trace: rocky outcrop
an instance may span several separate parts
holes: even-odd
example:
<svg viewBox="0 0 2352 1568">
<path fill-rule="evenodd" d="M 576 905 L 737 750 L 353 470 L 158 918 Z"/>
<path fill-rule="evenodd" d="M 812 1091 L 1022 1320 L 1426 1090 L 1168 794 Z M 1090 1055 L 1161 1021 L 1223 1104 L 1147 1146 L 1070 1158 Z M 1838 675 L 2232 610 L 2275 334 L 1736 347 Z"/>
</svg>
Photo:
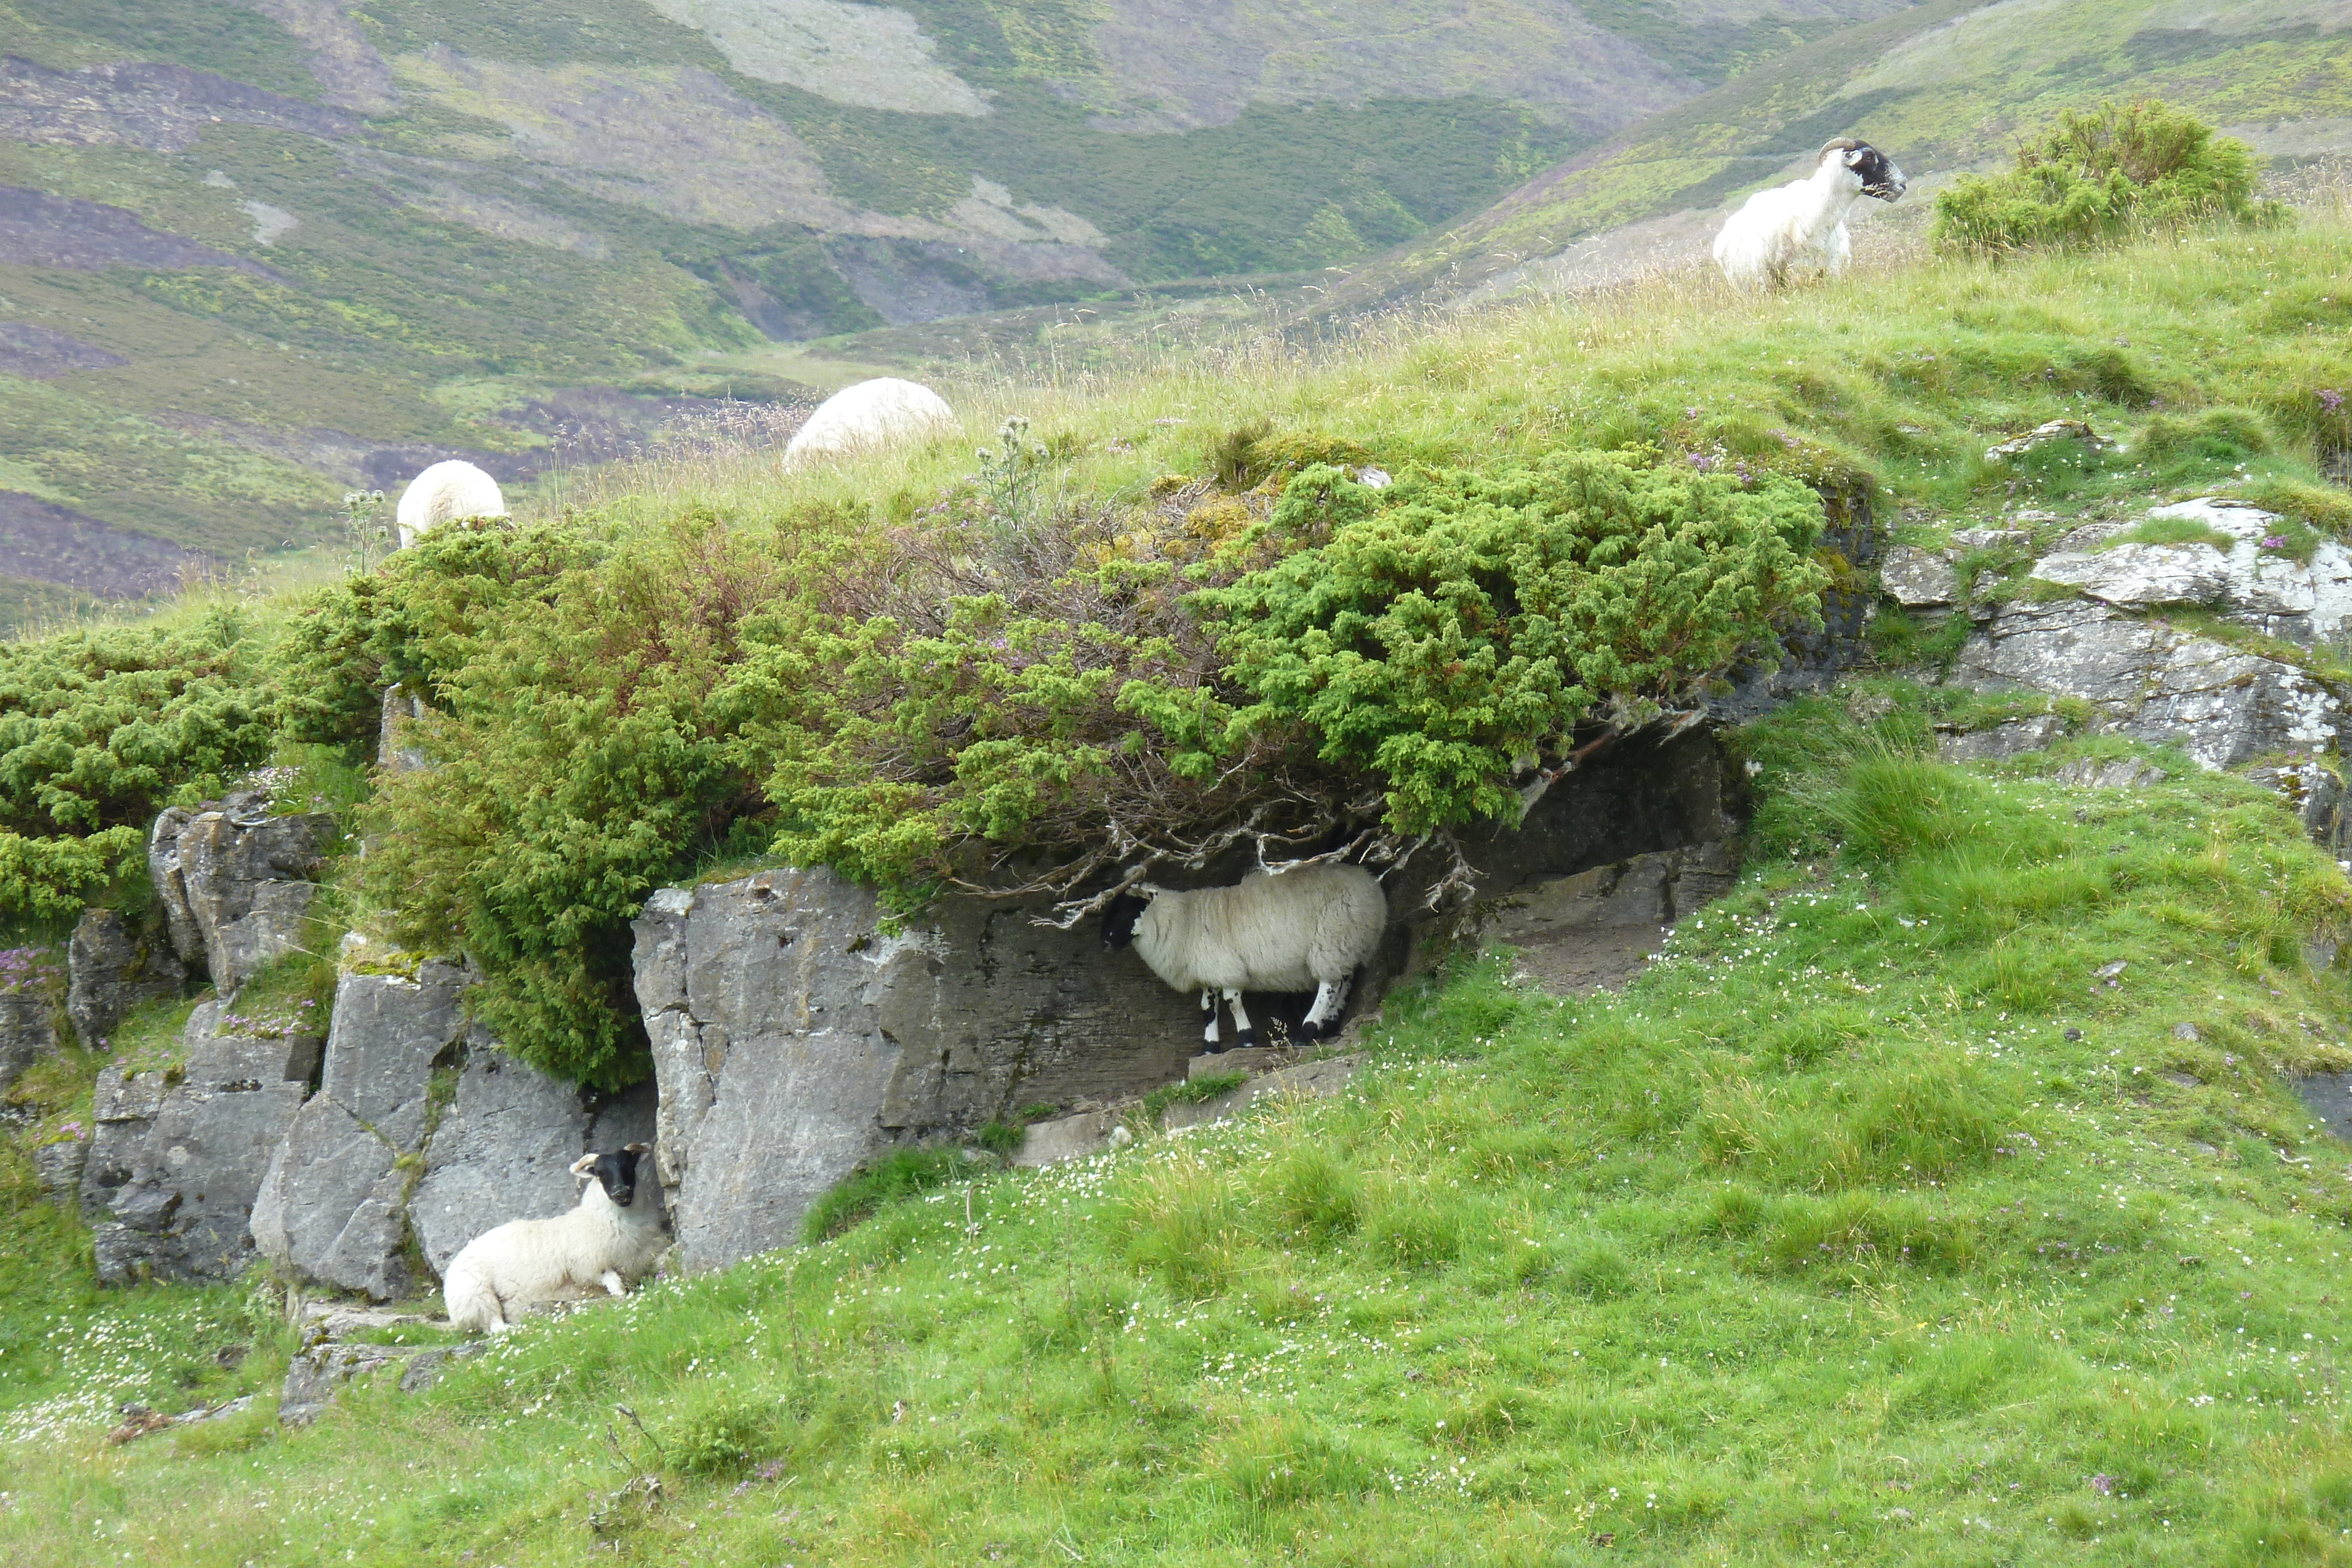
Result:
<svg viewBox="0 0 2352 1568">
<path fill-rule="evenodd" d="M 88 1050 L 105 1051 L 123 1015 L 144 1001 L 178 995 L 185 983 L 186 969 L 168 942 L 159 935 L 134 931 L 115 910 L 93 907 L 84 912 L 68 945 L 68 987 L 66 1008 L 78 1040 Z"/>
<path fill-rule="evenodd" d="M 576 1207 L 581 1190 L 569 1167 L 586 1151 L 609 1152 L 655 1139 L 656 1088 L 649 1082 L 616 1096 L 601 1096 L 565 1085 L 496 1050 L 474 1047 L 470 1050 L 452 1103 L 429 1142 L 423 1177 L 408 1204 L 409 1222 L 418 1248 L 436 1277 L 463 1246 L 489 1228 L 512 1219 L 547 1218 Z M 656 1184 L 641 1180 L 635 1202 L 660 1204 L 662 1196 Z"/>
<path fill-rule="evenodd" d="M 2105 729 L 2154 744 L 2178 744 L 2207 768 L 2225 768 L 2274 752 L 2328 746 L 2344 722 L 2344 701 L 2326 685 L 2299 665 L 2231 647 L 2220 641 L 2123 613 L 2093 600 L 2010 605 L 1964 651 L 1956 678 L 1982 689 L 2024 688 L 2091 701 L 2105 715 Z"/>
<path fill-rule="evenodd" d="M 218 990 L 228 995 L 261 967 L 300 946 L 304 919 L 316 891 L 310 880 L 340 832 L 331 813 L 271 816 L 266 791 L 234 792 L 216 809 L 193 812 L 176 807 L 160 813 L 150 837 L 149 867 L 173 946 L 189 967 L 203 967 Z"/>
<path fill-rule="evenodd" d="M 635 925 L 635 986 L 652 1042 L 660 1096 L 656 1160 L 670 1194 L 681 1265 L 698 1270 L 797 1241 L 807 1206 L 866 1159 L 891 1146 L 951 1136 L 1049 1104 L 1083 1115 L 1185 1077 L 1202 1027 L 1195 998 L 1170 991 L 1131 954 L 1105 954 L 1094 921 L 1066 932 L 1034 924 L 1035 907 L 954 896 L 939 901 L 920 924 L 886 934 L 875 895 L 827 872 L 781 868 L 732 883 L 657 892 Z M 1553 877 L 1675 850 L 1643 902 L 1628 890 L 1625 904 L 1655 923 L 1675 896 L 1695 899 L 1729 874 L 1734 778 L 1711 736 L 1695 730 L 1662 742 L 1629 741 L 1593 758 L 1547 793 L 1520 829 L 1467 837 L 1463 847 L 1488 894 L 1507 894 Z M 1423 895 L 1443 869 L 1433 853 L 1390 878 L 1391 929 L 1358 979 L 1350 1017 L 1376 1006 L 1389 985 L 1424 960 Z M 1263 1026 L 1298 1018 L 1307 998 L 1250 997 L 1247 1007 Z M 1244 865 L 1207 867 L 1202 884 L 1234 881 Z M 1107 1130 L 1090 1122 L 1072 1137 Z"/>
<path fill-rule="evenodd" d="M 48 951 L 33 946 L 0 950 L 0 1092 L 8 1090 L 34 1063 L 58 1050 L 58 975 Z"/>
<path fill-rule="evenodd" d="M 1059 931 L 1032 924 L 1030 908 L 967 899 L 944 901 L 929 925 L 887 936 L 874 894 L 827 872 L 782 869 L 729 883 L 657 892 L 635 925 L 635 987 L 652 1040 L 659 1090 L 657 1163 L 669 1194 L 682 1265 L 698 1270 L 797 1240 L 808 1204 L 879 1149 L 1007 1116 L 1024 1103 L 1108 1100 L 1181 1078 L 1201 1029 L 1194 1001 L 1174 995 L 1139 963 L 1104 955 L 1095 930 Z"/>
<path fill-rule="evenodd" d="M 465 992 L 474 975 L 457 965 L 425 962 L 414 975 L 347 973 L 341 979 L 318 1092 L 301 1105 L 266 1174 L 253 1215 L 253 1238 L 259 1249 L 297 1280 L 386 1301 L 429 1289 L 452 1255 L 478 1234 L 509 1219 L 544 1217 L 573 1207 L 579 1191 L 568 1167 L 585 1151 L 651 1140 L 652 1087 L 610 1100 L 585 1095 L 509 1058 L 465 1012 Z"/>
<path fill-rule="evenodd" d="M 100 1281 L 119 1285 L 144 1278 L 190 1280 L 235 1278 L 254 1258 L 249 1222 L 260 1184 L 306 1093 L 320 1057 L 316 1035 L 232 1033 L 224 1003 L 210 1000 L 195 1008 L 183 1034 L 181 1064 L 162 1073 L 113 1071 L 101 1077 L 96 1109 L 100 1130 L 84 1173 L 84 1210 L 103 1207 L 92 1242 Z"/>
</svg>

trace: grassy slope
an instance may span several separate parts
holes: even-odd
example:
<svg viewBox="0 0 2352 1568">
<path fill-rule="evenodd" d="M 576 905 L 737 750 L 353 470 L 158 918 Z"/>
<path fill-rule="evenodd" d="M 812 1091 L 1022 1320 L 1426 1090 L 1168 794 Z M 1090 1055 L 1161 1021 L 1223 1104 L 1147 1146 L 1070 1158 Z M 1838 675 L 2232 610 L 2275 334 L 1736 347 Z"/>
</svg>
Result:
<svg viewBox="0 0 2352 1568">
<path fill-rule="evenodd" d="M 2346 884 L 2261 791 L 2189 771 L 2139 793 L 2081 793 L 2035 777 L 2046 759 L 1996 779 L 1874 753 L 1919 734 L 1916 697 L 1866 735 L 1834 704 L 1812 705 L 1754 738 L 1766 804 L 1764 863 L 1623 1000 L 1560 1004 L 1516 989 L 1493 964 L 1391 1004 L 1362 1085 L 1340 1103 L 1276 1107 L 1242 1125 L 897 1204 L 842 1239 L 530 1329 L 423 1396 L 358 1393 L 311 1432 L 278 1437 L 258 1421 L 110 1450 L 80 1439 L 17 1447 L 0 1541 L 17 1562 L 279 1563 L 570 1563 L 605 1542 L 625 1561 L 1251 1563 L 1885 1562 L 2339 1563 L 2352 1513 L 2338 1311 L 2348 1203 L 2331 1153 L 2276 1071 L 2347 1060 L 2342 985 L 2301 969 L 2296 932 L 2346 911 Z M 1887 859 L 1840 862 L 1793 828 L 1828 816 L 1867 825 Z M 626 1500 L 607 1426 L 662 1492 Z"/>
<path fill-rule="evenodd" d="M 2034 259 L 2004 266 L 1933 260 L 1748 304 L 1703 277 L 1669 278 L 1580 302 L 1531 301 L 1467 315 L 1392 316 L 1310 349 L 1273 337 L 1055 333 L 1035 357 L 985 376 L 936 366 L 965 423 L 961 436 L 830 470 L 780 476 L 768 463 L 680 465 L 612 475 L 604 488 L 623 509 L 666 507 L 680 488 L 751 520 L 809 500 L 910 510 L 971 472 L 970 448 L 1013 412 L 1075 455 L 1056 477 L 1066 494 L 1133 503 L 1165 475 L 1202 475 L 1226 433 L 1258 422 L 1358 441 L 1389 465 L 1417 461 L 1482 465 L 1526 459 L 1560 444 L 1650 441 L 1668 450 L 1781 454 L 1787 434 L 1881 476 L 1896 499 L 1952 508 L 1995 509 L 2007 493 L 1981 455 L 1990 441 L 2057 417 L 2082 417 L 2134 443 L 2157 414 L 2192 419 L 2211 409 L 2249 408 L 2270 428 L 2271 454 L 2147 465 L 2128 455 L 2074 494 L 2078 503 L 2162 484 L 2207 485 L 2276 471 L 2308 478 L 2322 391 L 2339 389 L 2352 335 L 2352 303 L 2340 280 L 2352 263 L 2352 229 L 2322 211 L 2290 233 L 2197 237 L 2099 256 Z"/>
<path fill-rule="evenodd" d="M 305 436 L 315 426 L 373 445 L 415 442 L 510 452 L 541 439 L 490 416 L 549 389 L 586 384 L 761 396 L 793 392 L 792 382 L 731 367 L 698 376 L 695 359 L 761 340 L 736 308 L 730 280 L 765 291 L 801 334 L 877 327 L 882 319 L 839 275 L 840 244 L 791 222 L 693 222 L 552 180 L 421 64 L 435 46 L 527 68 L 590 65 L 662 81 L 680 68 L 716 74 L 740 100 L 793 128 L 843 201 L 878 213 L 944 221 L 982 174 L 1030 202 L 1076 211 L 1107 235 L 1107 257 L 1139 280 L 1318 267 L 1393 245 L 1480 205 L 1582 142 L 1551 116 L 1465 78 L 1440 99 L 1255 105 L 1232 122 L 1178 135 L 1117 134 L 1093 122 L 1099 78 L 1086 7 L 921 0 L 913 7 L 949 67 L 995 99 L 984 119 L 847 108 L 735 72 L 706 38 L 630 0 L 566 0 L 564 5 L 388 0 L 353 14 L 404 94 L 399 111 L 373 118 L 344 150 L 294 133 L 216 124 L 183 152 L 88 143 L 82 133 L 0 145 L 0 181 L 127 208 L 149 225 L 274 267 L 278 283 L 213 269 L 156 274 L 0 267 L 5 315 L 67 333 L 131 362 L 39 382 L 0 376 L 0 452 L 5 482 L 109 523 L 236 559 L 331 535 L 342 485 Z M 236 0 L 11 0 L 0 5 L 0 50 L 58 69 L 132 58 L 187 65 L 291 98 L 320 96 L 296 41 Z M 1102 293 L 1101 279 L 998 275 L 936 255 L 919 264 L 981 303 L 1007 306 Z M 1802 41 L 1821 21 L 1783 27 L 1767 16 L 1675 62 L 1697 83 Z M 300 220 L 269 246 L 257 245 L 242 203 L 267 202 Z M 671 193 L 706 165 L 726 179 L 726 160 L 703 156 L 654 180 Z M 47 607 L 37 594 L 0 595 L 0 625 Z M 494 235 L 447 218 L 458 205 L 497 214 Z M 730 189 L 712 188 L 709 211 L 751 210 Z"/>
<path fill-rule="evenodd" d="M 88 1562 L 99 1539 L 152 1562 L 572 1562 L 602 1529 L 643 1561 L 1580 1561 L 1600 1531 L 1656 1561 L 2333 1561 L 2352 1518 L 2334 1338 L 2347 1211 L 2336 1165 L 2272 1069 L 2344 1061 L 2344 981 L 2300 969 L 2299 934 L 2343 909 L 2345 885 L 2269 798 L 2229 779 L 2185 775 L 2137 796 L 2061 789 L 2032 761 L 1992 780 L 1927 766 L 1874 766 L 1843 706 L 1822 705 L 1758 737 L 1763 866 L 1624 1002 L 1553 1007 L 1485 967 L 1392 1004 L 1360 1095 L 1046 1175 L 988 1180 L 962 1194 L 897 1206 L 839 1242 L 532 1332 L 425 1400 L 367 1394 L 311 1434 L 274 1437 L 260 1417 L 117 1450 L 92 1447 L 89 1424 L 111 1404 L 267 1388 L 286 1347 L 230 1291 L 99 1297 L 79 1284 L 79 1226 L 35 1210 L 22 1147 L 0 1147 L 0 1420 L 17 1434 L 65 1418 L 62 1434 L 13 1447 L 0 1539 L 12 1561 Z M 2344 228 L 2318 221 L 2288 236 L 2219 236 L 2002 269 L 1939 263 L 1749 307 L 1667 289 L 1406 329 L 1321 368 L 1264 352 L 1055 392 L 971 388 L 1074 437 L 1073 488 L 1130 495 L 1252 416 L 1361 437 L 1387 457 L 1484 462 L 1560 441 L 1801 432 L 1874 465 L 1903 499 L 1990 507 L 1981 437 L 2069 411 L 2136 433 L 2149 416 L 2075 386 L 2073 352 L 2121 337 L 2174 413 L 2252 404 L 2282 422 L 2343 356 Z M 782 498 L 928 497 L 963 466 L 955 443 L 793 481 Z M 705 495 L 747 520 L 779 503 L 771 477 L 726 465 L 661 471 L 663 507 Z M 643 1415 L 664 1457 L 618 1422 L 639 1461 L 669 1470 L 662 1506 L 610 1505 L 614 1402 Z M 1896 852 L 1884 863 L 1838 862 L 1802 828 L 1841 820 Z M 2074 497 L 2142 494 L 2163 476 L 2116 467 Z M 2205 486 L 2235 465 L 2209 455 L 2172 476 Z M 1918 699 L 1906 695 L 1886 739 L 1916 739 Z M 258 1347 L 234 1374 L 210 1361 L 230 1343 Z M 2308 475 L 2292 447 L 2253 468 Z"/>
<path fill-rule="evenodd" d="M 1453 293 L 1530 256 L 1553 254 L 1575 237 L 1688 208 L 1707 209 L 1772 180 L 1830 137 L 1854 133 L 1891 151 L 1916 181 L 2004 156 L 2019 134 L 2101 99 L 2154 95 L 2220 125 L 2352 115 L 2352 70 L 2341 10 L 2293 0 L 2256 0 L 2219 19 L 2189 6 L 2151 7 L 2137 0 L 2018 0 L 1988 7 L 1965 0 L 1932 0 L 1769 62 L 1535 179 L 1476 217 L 1360 270 L 1334 299 L 1351 306 L 1436 286 Z"/>
</svg>

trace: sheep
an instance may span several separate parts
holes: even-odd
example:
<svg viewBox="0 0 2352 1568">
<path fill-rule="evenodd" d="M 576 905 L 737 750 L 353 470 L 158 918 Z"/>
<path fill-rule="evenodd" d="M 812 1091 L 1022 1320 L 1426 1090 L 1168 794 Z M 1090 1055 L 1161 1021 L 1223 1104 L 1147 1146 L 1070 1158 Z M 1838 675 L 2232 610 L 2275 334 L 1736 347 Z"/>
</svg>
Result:
<svg viewBox="0 0 2352 1568">
<path fill-rule="evenodd" d="M 861 450 L 882 447 L 954 428 L 956 419 L 950 405 L 935 392 L 919 383 L 895 378 L 880 378 L 856 383 L 825 400 L 788 444 L 782 459 L 788 467 L 813 460 L 845 456 Z"/>
<path fill-rule="evenodd" d="M 406 486 L 397 504 L 395 517 L 403 549 L 408 548 L 425 534 L 446 522 L 472 517 L 504 517 L 509 515 L 499 486 L 492 476 L 475 465 L 460 460 L 447 460 L 429 465 Z"/>
<path fill-rule="evenodd" d="M 1809 178 L 1757 193 L 1726 222 L 1713 246 L 1714 258 L 1731 286 L 1746 293 L 1785 285 L 1790 267 L 1808 259 L 1819 264 L 1828 277 L 1842 276 L 1851 260 L 1851 245 L 1844 220 L 1854 201 L 1864 193 L 1889 203 L 1899 200 L 1908 186 L 1900 169 L 1875 148 L 1853 139 L 1838 139 L 1826 143 L 1818 157 L 1816 170 Z"/>
<path fill-rule="evenodd" d="M 648 1146 L 639 1142 L 617 1153 L 583 1155 L 569 1169 L 586 1183 L 577 1207 L 555 1218 L 509 1221 L 472 1239 L 452 1260 L 445 1274 L 445 1298 L 452 1327 L 503 1333 L 521 1308 L 575 1297 L 597 1282 L 613 1297 L 624 1294 L 626 1281 L 647 1270 L 665 1246 L 658 1194 L 644 1205 L 634 1205 L 639 1161 Z"/>
<path fill-rule="evenodd" d="M 1179 992 L 1198 988 L 1209 1019 L 1203 1037 L 1213 1053 L 1223 1050 L 1214 998 L 1220 992 L 1233 1012 L 1238 1046 L 1254 1046 L 1257 1034 L 1243 1006 L 1244 990 L 1317 993 L 1298 1034 L 1310 1040 L 1335 1030 L 1354 970 L 1377 949 L 1387 922 L 1385 897 L 1378 882 L 1359 865 L 1320 864 L 1274 873 L 1253 872 L 1236 885 L 1184 892 L 1144 888 L 1141 894 L 1122 893 L 1107 905 L 1103 916 L 1102 943 L 1112 952 L 1132 946 L 1153 972 Z"/>
</svg>

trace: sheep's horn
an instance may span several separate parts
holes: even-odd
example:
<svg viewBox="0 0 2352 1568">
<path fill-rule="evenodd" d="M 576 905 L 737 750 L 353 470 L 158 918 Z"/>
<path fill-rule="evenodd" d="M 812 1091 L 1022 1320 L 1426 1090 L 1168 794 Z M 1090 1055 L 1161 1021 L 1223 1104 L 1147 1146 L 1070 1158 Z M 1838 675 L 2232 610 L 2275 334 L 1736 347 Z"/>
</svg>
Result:
<svg viewBox="0 0 2352 1568">
<path fill-rule="evenodd" d="M 649 1152 L 650 1146 L 645 1143 L 639 1142 L 625 1145 L 624 1152 L 639 1155 Z"/>
<path fill-rule="evenodd" d="M 571 1174 L 577 1177 L 586 1177 L 592 1174 L 596 1161 L 601 1156 L 592 1152 L 583 1155 L 572 1163 L 569 1168 Z"/>
</svg>

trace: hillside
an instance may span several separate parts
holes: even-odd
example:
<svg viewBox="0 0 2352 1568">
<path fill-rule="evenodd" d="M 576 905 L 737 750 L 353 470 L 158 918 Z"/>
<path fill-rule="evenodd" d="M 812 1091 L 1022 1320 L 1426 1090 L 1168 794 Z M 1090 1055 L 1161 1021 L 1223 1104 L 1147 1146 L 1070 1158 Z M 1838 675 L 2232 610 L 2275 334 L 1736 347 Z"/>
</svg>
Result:
<svg viewBox="0 0 2352 1568">
<path fill-rule="evenodd" d="M 784 864 L 915 896 L 833 952 L 841 966 L 940 962 L 916 904 L 948 877 L 1017 876 L 1123 833 L 1138 855 L 1303 785 L 1437 858 L 1519 772 L 1688 706 L 1738 801 L 1743 870 L 1620 995 L 1549 995 L 1507 951 L 1453 950 L 1357 1025 L 1349 1092 L 1176 1134 L 1132 1106 L 1132 1143 L 1038 1173 L 1000 1168 L 1038 1104 L 852 1174 L 817 1212 L 841 1234 L 536 1322 L 423 1389 L 351 1385 L 311 1427 L 277 1419 L 298 1336 L 273 1272 L 100 1291 L 82 1207 L 40 1197 L 40 1173 L 93 1132 L 110 1065 L 196 1100 L 215 1085 L 186 1069 L 200 988 L 166 987 L 93 1051 L 47 1049 L 0 1101 L 0 1554 L 30 1563 L 2352 1563 L 2341 1315 L 2346 1086 L 2352 1082 L 2352 818 L 2342 791 L 2352 509 L 2341 486 L 2352 235 L 2340 190 L 2281 227 L 2152 235 L 2106 251 L 1881 263 L 1759 305 L 1687 277 L 1475 312 L 1400 313 L 1313 351 L 1262 339 L 1141 372 L 976 387 L 961 436 L 784 476 L 760 440 L 655 455 L 580 478 L 570 514 L 457 530 L 298 597 L 188 601 L 150 627 L 0 647 L 0 1023 L 25 1020 L 86 896 L 152 928 L 148 822 L 259 776 L 289 808 L 252 831 L 342 830 L 293 949 L 234 999 L 278 1082 L 221 1076 L 216 1103 L 331 1095 L 287 1064 L 349 981 L 421 991 L 420 953 L 472 953 L 502 1082 L 539 1068 L 613 1091 L 644 1071 L 647 1019 L 631 926 L 664 888 L 751 888 Z M 1738 614 L 1771 594 L 1805 695 L 1776 703 Z M 437 704 L 408 734 L 431 768 L 379 757 L 383 688 L 415 680 Z M 400 1114 L 429 1126 L 466 1092 L 426 1042 Z M 2001 679 L 2037 617 L 2062 627 L 2054 676 Z M 814 923 L 744 945 L 761 965 L 813 963 Z M 1533 606 L 1527 565 L 1551 550 L 1575 592 Z M 1004 415 L 1029 418 L 1035 444 L 974 465 Z M 683 1065 L 704 1073 L 730 1048 L 700 1012 Z M 123 1405 L 226 1414 L 142 1433 Z M 2002 458 L 1988 448 L 2062 420 L 2090 425 Z M 356 1333 L 446 1345 L 448 1331 L 410 1322 Z M 393 1187 L 433 1155 L 379 1149 Z M 1822 645 L 1863 662 L 1830 684 Z"/>
<path fill-rule="evenodd" d="M 354 1388 L 314 1428 L 280 1433 L 266 1406 L 117 1448 L 95 1441 L 117 1401 L 209 1402 L 272 1383 L 292 1344 L 263 1297 L 162 1290 L 93 1303 L 68 1285 L 76 1240 L 7 1155 L 9 1486 L 0 1546 L 28 1568 L 125 1558 L 158 1565 L 625 1562 L 1469 1564 L 1717 1562 L 2338 1563 L 2347 1560 L 2343 1155 L 2280 1077 L 2349 1062 L 2340 977 L 2322 988 L 2273 934 L 2344 904 L 2343 882 L 2263 791 L 2170 761 L 2133 791 L 2075 789 L 2053 776 L 2065 753 L 1993 770 L 1856 764 L 1921 739 L 1921 694 L 1882 685 L 1796 709 L 1751 734 L 1769 828 L 1758 872 L 1686 929 L 1624 999 L 1551 1000 L 1487 963 L 1389 1004 L 1358 1090 L 1042 1172 L 979 1176 L 893 1204 L 841 1239 L 530 1327 L 420 1394 Z M 1840 857 L 1801 820 L 1814 810 L 1903 824 Z"/>
<path fill-rule="evenodd" d="M 339 539 L 343 490 L 394 486 L 435 455 L 471 450 L 509 480 L 609 455 L 711 397 L 797 398 L 805 389 L 757 367 L 700 365 L 712 353 L 1217 274 L 1290 272 L 1354 260 L 1469 212 L 1555 160 L 1761 59 L 1899 0 L 1679 0 L 1671 6 L 1354 6 L 1342 23 L 1307 7 L 914 1 L 898 7 L 807 0 L 591 0 L 451 5 L 430 0 L 14 0 L 0 10 L 0 620 L 176 584 L 187 571 Z"/>
<path fill-rule="evenodd" d="M 1546 287 L 1701 256 L 1719 214 L 1754 188 L 1795 175 L 1826 139 L 1856 134 L 1892 154 L 1913 180 L 1913 197 L 1897 209 L 1864 203 L 1857 222 L 1924 223 L 1925 198 L 1950 174 L 2005 159 L 2016 141 L 2069 110 L 2142 96 L 2158 97 L 2249 141 L 2279 169 L 2352 150 L 2352 14 L 2326 0 L 2253 0 L 2221 5 L 2116 0 L 1929 0 L 1759 65 L 1720 88 L 1661 112 L 1528 182 L 1481 214 L 1355 270 L 1325 307 L 1344 311 L 1428 294 L 1452 298 L 1530 285 Z"/>
</svg>

